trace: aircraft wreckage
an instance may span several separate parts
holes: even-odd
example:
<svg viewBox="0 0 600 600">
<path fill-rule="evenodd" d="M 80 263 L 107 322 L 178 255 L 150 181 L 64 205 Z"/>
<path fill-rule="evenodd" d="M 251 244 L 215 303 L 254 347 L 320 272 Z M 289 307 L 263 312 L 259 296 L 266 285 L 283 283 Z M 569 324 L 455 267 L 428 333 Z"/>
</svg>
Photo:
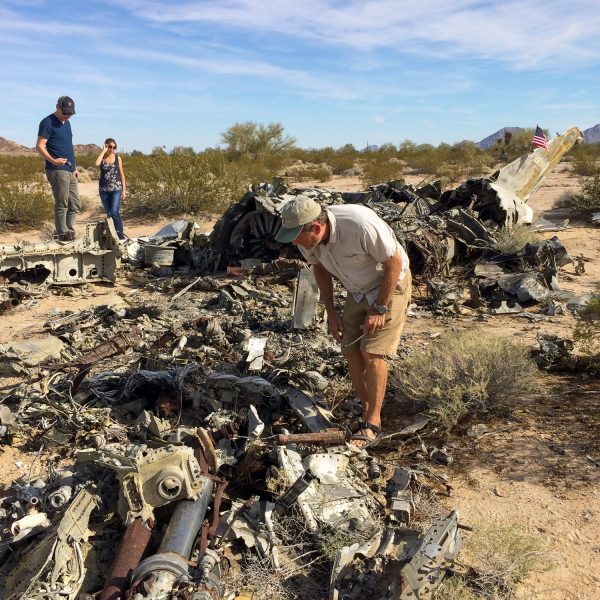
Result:
<svg viewBox="0 0 600 600">
<path fill-rule="evenodd" d="M 277 183 L 256 187 L 225 213 L 209 237 L 184 220 L 122 248 L 113 247 L 111 223 L 89 227 L 85 238 L 69 245 L 3 249 L 0 273 L 11 284 L 23 286 L 23 276 L 44 268 L 55 284 L 70 278 L 111 277 L 119 254 L 131 264 L 146 265 L 161 283 L 183 270 L 188 278 L 163 306 L 134 305 L 121 298 L 110 304 L 56 317 L 44 325 L 48 337 L 0 347 L 0 372 L 28 377 L 29 383 L 15 386 L 0 403 L 0 441 L 53 452 L 46 476 L 32 476 L 33 466 L 0 493 L 0 600 L 74 598 L 204 600 L 279 597 L 247 591 L 246 569 L 254 572 L 266 594 L 271 573 L 287 583 L 290 597 L 348 600 L 367 597 L 404 600 L 431 599 L 447 577 L 461 570 L 455 559 L 463 543 L 458 512 L 441 510 L 427 523 L 415 521 L 415 508 L 424 492 L 449 497 L 452 487 L 442 468 L 452 462 L 447 450 L 436 448 L 429 416 L 407 413 L 398 429 L 380 444 L 407 450 L 400 467 L 370 451 L 358 451 L 347 444 L 349 415 L 333 415 L 325 398 L 345 377 L 344 361 L 327 332 L 315 325 L 316 291 L 311 269 L 274 241 L 280 207 L 294 194 Z M 489 179 L 471 181 L 444 195 L 434 184 L 417 190 L 395 183 L 376 186 L 364 194 L 342 194 L 318 189 L 302 190 L 323 202 L 365 202 L 395 228 L 439 307 L 454 304 L 462 294 L 445 276 L 450 268 L 477 282 L 471 299 L 512 311 L 505 297 L 534 302 L 552 294 L 557 270 L 570 259 L 555 238 L 507 256 L 494 249 L 494 233 L 499 227 L 531 219 L 525 203 L 546 172 L 579 134 L 572 129 L 544 156 L 540 150 Z M 71 252 L 76 261 L 70 274 L 60 262 Z M 91 273 L 92 257 L 113 253 Z M 232 278 L 212 276 L 215 270 L 231 267 Z M 326 546 L 330 556 L 310 568 Z M 294 299 L 286 284 L 296 279 Z M 186 296 L 194 286 L 194 302 Z"/>
</svg>

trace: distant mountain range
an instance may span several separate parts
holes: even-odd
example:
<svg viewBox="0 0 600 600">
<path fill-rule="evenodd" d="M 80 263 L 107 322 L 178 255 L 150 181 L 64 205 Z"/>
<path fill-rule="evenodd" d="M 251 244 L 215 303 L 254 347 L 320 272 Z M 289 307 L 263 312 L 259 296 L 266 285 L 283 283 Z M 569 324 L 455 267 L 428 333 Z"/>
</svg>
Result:
<svg viewBox="0 0 600 600">
<path fill-rule="evenodd" d="M 486 149 L 494 145 L 498 139 L 504 139 L 505 132 L 516 133 L 524 130 L 524 128 L 518 127 L 505 127 L 488 136 L 476 144 L 482 149 Z M 584 141 L 588 143 L 600 143 L 600 124 L 596 124 L 596 125 L 583 131 L 584 137 Z"/>
<path fill-rule="evenodd" d="M 583 131 L 584 136 L 584 140 L 588 143 L 600 143 L 600 124 L 596 124 L 596 125 L 590 128 Z"/>
<path fill-rule="evenodd" d="M 498 139 L 504 139 L 505 133 L 516 133 L 524 130 L 524 128 L 518 127 L 503 127 L 494 133 L 488 136 L 476 144 L 484 150 L 496 144 Z"/>
<path fill-rule="evenodd" d="M 25 155 L 36 154 L 35 148 L 27 147 L 10 140 L 0 137 L 0 154 L 19 155 Z M 100 152 L 101 148 L 95 144 L 74 144 L 75 155 L 79 155 L 96 154 Z"/>
<path fill-rule="evenodd" d="M 36 153 L 35 148 L 27 147 L 2 137 L 0 137 L 0 154 L 17 155 L 28 155 Z M 503 139 L 506 132 L 514 133 L 512 134 L 525 130 L 521 127 L 504 127 L 476 143 L 482 149 L 486 149 L 494 145 L 498 139 Z M 584 137 L 584 141 L 588 143 L 600 143 L 600 124 L 597 124 L 583 131 Z M 76 155 L 98 154 L 101 149 L 97 144 L 77 144 L 74 146 Z M 375 145 L 369 145 L 358 152 L 363 153 L 375 152 L 379 150 L 379 146 Z"/>
</svg>

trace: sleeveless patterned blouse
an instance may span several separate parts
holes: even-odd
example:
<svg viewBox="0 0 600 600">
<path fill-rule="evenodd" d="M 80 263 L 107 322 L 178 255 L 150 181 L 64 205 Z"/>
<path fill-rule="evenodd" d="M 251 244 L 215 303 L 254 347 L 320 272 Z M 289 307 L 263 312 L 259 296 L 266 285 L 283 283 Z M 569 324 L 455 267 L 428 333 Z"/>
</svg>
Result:
<svg viewBox="0 0 600 600">
<path fill-rule="evenodd" d="M 108 163 L 103 159 L 101 163 L 100 168 L 99 191 L 104 192 L 110 192 L 120 190 L 122 189 L 122 184 L 118 170 L 118 157 L 115 153 L 115 159 L 113 163 Z"/>
</svg>

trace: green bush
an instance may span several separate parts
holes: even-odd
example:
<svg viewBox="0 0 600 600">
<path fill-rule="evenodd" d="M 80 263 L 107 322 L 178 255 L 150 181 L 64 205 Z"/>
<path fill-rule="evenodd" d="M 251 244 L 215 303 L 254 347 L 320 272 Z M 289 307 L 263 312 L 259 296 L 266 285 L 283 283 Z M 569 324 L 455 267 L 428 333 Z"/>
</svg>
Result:
<svg viewBox="0 0 600 600">
<path fill-rule="evenodd" d="M 256 158 L 242 156 L 230 161 L 222 150 L 210 150 L 196 155 L 185 153 L 171 155 L 159 150 L 149 156 L 128 156 L 124 160 L 128 183 L 128 198 L 124 206 L 126 214 L 134 216 L 195 214 L 205 212 L 220 213 L 245 192 L 250 184 L 263 181 L 269 181 L 280 171 L 286 160 L 285 156 L 263 154 Z"/>
<path fill-rule="evenodd" d="M 579 350 L 584 354 L 591 357 L 600 358 L 600 288 L 598 288 L 595 293 L 587 304 L 588 310 L 586 314 L 578 318 L 573 334 L 573 338 Z"/>
<path fill-rule="evenodd" d="M 0 176 L 0 226 L 16 226 L 39 227 L 46 221 L 52 219 L 54 203 L 52 195 L 48 186 L 40 181 L 36 173 L 36 177 L 17 181 L 12 181 Z"/>
<path fill-rule="evenodd" d="M 443 429 L 449 431 L 469 418 L 509 414 L 516 399 L 532 392 L 536 387 L 536 366 L 529 357 L 527 349 L 505 338 L 484 334 L 479 330 L 446 334 L 434 342 L 422 353 L 414 353 L 401 363 L 390 377 L 392 386 L 417 402 L 427 404 L 429 412 Z"/>
<path fill-rule="evenodd" d="M 138 216 L 155 215 L 170 215 L 193 214 L 203 212 L 220 212 L 235 198 L 241 194 L 244 186 L 239 175 L 224 158 L 215 161 L 213 157 L 185 155 L 168 155 L 164 153 L 157 153 L 151 156 L 129 158 L 127 162 L 128 197 L 124 207 L 125 214 Z"/>
<path fill-rule="evenodd" d="M 600 160 L 600 144 L 581 143 L 574 146 L 565 157 L 565 160 L 571 161 L 573 172 L 578 175 L 583 176 L 593 176 L 597 174 L 599 169 L 598 164 Z"/>
<path fill-rule="evenodd" d="M 579 211 L 588 212 L 592 212 L 600 210 L 600 172 L 597 172 L 593 177 L 580 179 L 580 188 L 578 193 L 574 192 L 566 192 L 561 195 L 554 204 L 554 208 L 571 208 Z"/>
<path fill-rule="evenodd" d="M 52 218 L 54 203 L 50 188 L 46 181 L 44 173 L 44 161 L 38 156 L 19 156 L 1 155 L 0 160 L 0 226 L 13 226 L 36 227 L 40 226 L 46 221 Z"/>
<path fill-rule="evenodd" d="M 497 241 L 495 245 L 496 249 L 503 253 L 510 254 L 520 251 L 529 243 L 534 243 L 539 242 L 540 238 L 539 234 L 528 226 L 522 225 L 511 227 L 504 226 L 496 234 Z"/>
<path fill-rule="evenodd" d="M 592 178 L 586 179 L 582 179 L 580 183 L 580 193 L 575 196 L 576 208 L 586 211 L 595 211 L 600 210 L 600 173 L 597 172 Z"/>
<path fill-rule="evenodd" d="M 403 173 L 403 163 L 398 159 L 394 158 L 390 158 L 385 154 L 376 153 L 361 161 L 363 171 L 362 180 L 364 187 L 381 183 L 392 181 L 401 180 Z"/>
<path fill-rule="evenodd" d="M 29 181 L 33 180 L 37 177 L 42 181 L 44 174 L 44 160 L 37 154 L 35 155 L 25 155 L 21 156 L 5 155 L 0 155 L 0 176 L 3 182 L 10 181 Z"/>
</svg>

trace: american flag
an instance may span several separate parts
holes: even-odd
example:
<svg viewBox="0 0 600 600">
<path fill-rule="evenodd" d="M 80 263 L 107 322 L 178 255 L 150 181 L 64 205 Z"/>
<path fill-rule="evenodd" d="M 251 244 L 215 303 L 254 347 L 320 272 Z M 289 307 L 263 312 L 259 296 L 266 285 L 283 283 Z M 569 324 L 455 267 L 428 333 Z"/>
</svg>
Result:
<svg viewBox="0 0 600 600">
<path fill-rule="evenodd" d="M 543 130 L 537 125 L 532 141 L 533 146 L 541 147 L 548 150 L 548 141 L 546 136 Z"/>
</svg>

